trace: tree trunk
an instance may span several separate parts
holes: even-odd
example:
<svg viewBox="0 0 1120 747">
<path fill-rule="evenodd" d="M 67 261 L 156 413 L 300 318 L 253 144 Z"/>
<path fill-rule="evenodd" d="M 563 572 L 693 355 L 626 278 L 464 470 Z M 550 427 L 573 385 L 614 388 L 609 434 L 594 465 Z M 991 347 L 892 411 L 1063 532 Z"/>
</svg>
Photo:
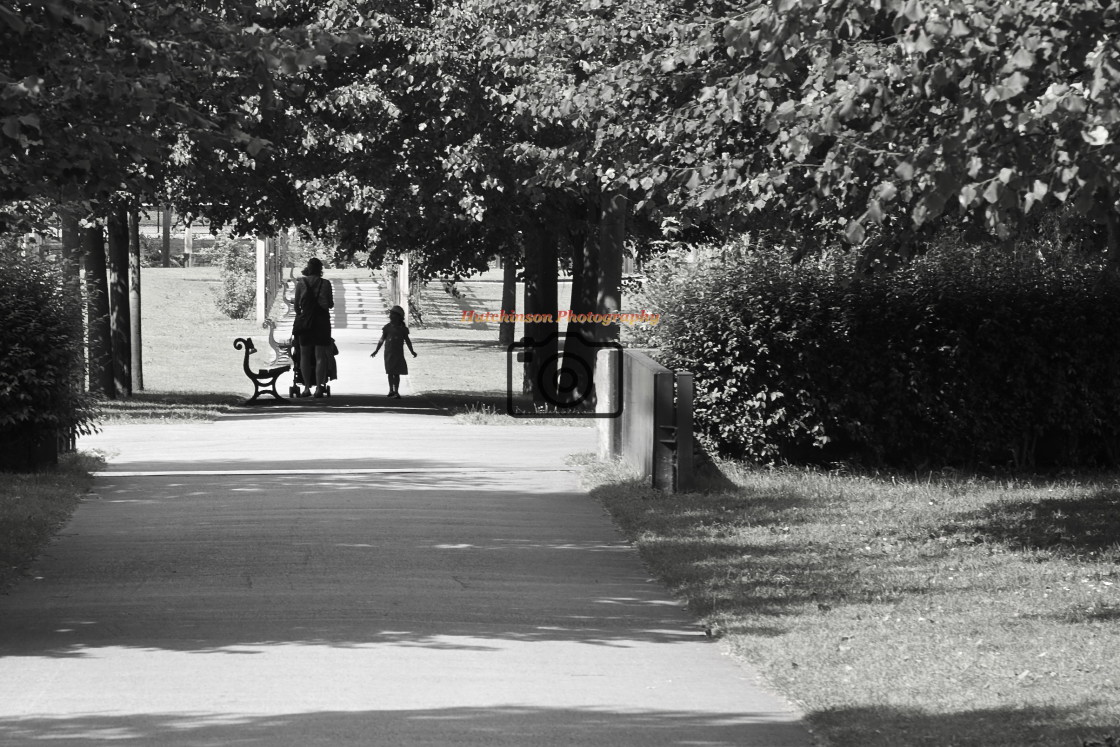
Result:
<svg viewBox="0 0 1120 747">
<path fill-rule="evenodd" d="M 578 321 L 582 317 L 596 312 L 598 283 L 598 247 L 590 240 L 588 227 L 583 225 L 582 230 L 574 231 L 570 236 L 572 259 L 572 290 L 567 323 L 562 369 L 558 385 L 559 394 L 569 404 L 584 407 L 593 407 L 595 403 L 592 388 L 594 378 L 597 325 L 594 321 Z"/>
<path fill-rule="evenodd" d="M 621 310 L 621 282 L 625 235 L 625 220 L 627 208 L 627 198 L 619 194 L 603 194 L 602 199 L 602 212 L 600 221 L 597 313 L 603 315 L 618 314 Z M 617 322 L 607 325 L 599 325 L 596 338 L 603 341 L 618 341 L 620 332 L 619 324 Z"/>
<path fill-rule="evenodd" d="M 131 343 L 129 297 L 129 265 L 130 259 L 128 210 L 122 207 L 114 210 L 107 223 L 108 243 L 108 280 L 112 353 L 112 367 L 116 391 L 125 396 L 132 396 L 131 363 Z"/>
<path fill-rule="evenodd" d="M 501 312 L 513 316 L 517 310 L 517 262 L 511 251 L 503 256 L 503 282 Z M 501 321 L 499 328 L 499 344 L 506 346 L 512 345 L 514 341 L 516 323 L 512 321 Z"/>
<path fill-rule="evenodd" d="M 162 206 L 162 234 L 161 257 L 161 263 L 162 267 L 167 268 L 171 266 L 170 260 L 171 256 L 170 248 L 171 246 L 171 221 L 172 215 L 170 207 L 166 204 Z"/>
<path fill-rule="evenodd" d="M 82 229 L 82 246 L 84 254 L 87 309 L 87 331 L 90 392 L 111 399 L 116 397 L 112 361 L 112 343 L 109 316 L 109 303 L 104 230 L 99 224 Z"/>
<path fill-rule="evenodd" d="M 527 220 L 525 233 L 525 314 L 536 319 L 525 322 L 526 362 L 526 383 L 536 406 L 553 406 L 557 403 L 556 380 L 558 349 L 557 292 L 558 270 L 558 236 L 553 232 L 548 230 L 543 222 L 531 215 Z"/>
<path fill-rule="evenodd" d="M 143 381 L 141 307 L 141 247 L 139 225 L 139 210 L 134 208 L 129 211 L 129 312 L 131 337 L 130 342 L 132 384 L 133 390 L 140 391 L 144 389 Z"/>
</svg>

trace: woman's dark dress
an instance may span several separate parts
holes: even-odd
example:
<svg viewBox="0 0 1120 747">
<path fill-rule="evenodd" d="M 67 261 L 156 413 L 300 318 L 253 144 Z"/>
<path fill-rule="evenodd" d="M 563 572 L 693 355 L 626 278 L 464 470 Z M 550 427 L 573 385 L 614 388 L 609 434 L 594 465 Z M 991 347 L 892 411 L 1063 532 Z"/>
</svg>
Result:
<svg viewBox="0 0 1120 747">
<path fill-rule="evenodd" d="M 382 332 L 384 343 L 384 354 L 385 370 L 388 375 L 408 375 L 407 363 L 404 354 L 404 344 L 409 335 L 409 329 L 403 324 L 388 323 L 384 326 Z"/>
<path fill-rule="evenodd" d="M 302 294 L 297 292 L 297 306 L 301 306 L 306 303 L 315 304 L 317 308 L 311 331 L 300 336 L 300 344 L 306 346 L 329 346 L 333 344 L 330 315 L 328 309 L 324 307 L 324 302 L 330 305 L 333 301 L 333 295 L 327 281 L 320 277 L 305 276 L 301 279 L 304 286 Z M 320 287 L 326 282 L 328 287 Z"/>
</svg>

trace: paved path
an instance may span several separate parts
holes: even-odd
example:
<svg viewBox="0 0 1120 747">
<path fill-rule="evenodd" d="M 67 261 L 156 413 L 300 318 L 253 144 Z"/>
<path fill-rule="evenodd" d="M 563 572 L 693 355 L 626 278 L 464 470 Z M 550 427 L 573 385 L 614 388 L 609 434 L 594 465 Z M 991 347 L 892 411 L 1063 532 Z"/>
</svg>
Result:
<svg viewBox="0 0 1120 747">
<path fill-rule="evenodd" d="M 79 445 L 106 451 L 110 463 L 59 539 L 36 566 L 36 577 L 0 600 L 0 745 L 672 745 L 805 746 L 812 742 L 789 705 L 759 689 L 751 672 L 729 659 L 647 573 L 595 500 L 579 490 L 567 455 L 594 451 L 594 428 L 456 425 L 415 397 L 391 405 L 374 390 L 383 377 L 343 376 L 367 362 L 371 335 L 358 324 L 380 327 L 376 316 L 347 303 L 347 327 L 339 329 L 340 375 L 332 399 L 247 409 L 211 424 L 113 426 Z M 366 288 L 365 303 L 380 301 Z"/>
</svg>

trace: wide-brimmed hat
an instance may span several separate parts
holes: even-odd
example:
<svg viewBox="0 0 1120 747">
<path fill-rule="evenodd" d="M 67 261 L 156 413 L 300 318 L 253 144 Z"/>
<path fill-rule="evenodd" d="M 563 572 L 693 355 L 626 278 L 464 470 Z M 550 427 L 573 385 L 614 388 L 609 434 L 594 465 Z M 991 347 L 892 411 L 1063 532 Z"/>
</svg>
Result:
<svg viewBox="0 0 1120 747">
<path fill-rule="evenodd" d="M 399 316 L 403 320 L 405 316 L 405 312 L 403 308 L 398 305 L 394 305 L 389 311 L 389 316 Z"/>
</svg>

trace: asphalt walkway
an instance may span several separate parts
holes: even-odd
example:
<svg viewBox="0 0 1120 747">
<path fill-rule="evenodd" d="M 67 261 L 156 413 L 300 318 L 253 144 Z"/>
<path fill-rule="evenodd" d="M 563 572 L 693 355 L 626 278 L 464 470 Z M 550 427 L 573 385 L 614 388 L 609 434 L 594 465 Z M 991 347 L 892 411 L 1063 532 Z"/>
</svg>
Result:
<svg viewBox="0 0 1120 747">
<path fill-rule="evenodd" d="M 35 568 L 35 577 L 0 599 L 0 745 L 715 745 L 803 747 L 812 743 L 792 706 L 760 688 L 753 673 L 731 659 L 648 574 L 600 506 L 580 488 L 569 455 L 595 452 L 595 429 L 529 425 L 460 426 L 416 396 L 390 402 L 370 351 L 383 318 L 376 289 L 350 280 L 335 286 L 346 300 L 336 319 L 341 371 L 332 398 L 246 408 L 210 424 L 110 426 L 78 446 L 105 451 L 110 461 L 89 496 Z"/>
</svg>

